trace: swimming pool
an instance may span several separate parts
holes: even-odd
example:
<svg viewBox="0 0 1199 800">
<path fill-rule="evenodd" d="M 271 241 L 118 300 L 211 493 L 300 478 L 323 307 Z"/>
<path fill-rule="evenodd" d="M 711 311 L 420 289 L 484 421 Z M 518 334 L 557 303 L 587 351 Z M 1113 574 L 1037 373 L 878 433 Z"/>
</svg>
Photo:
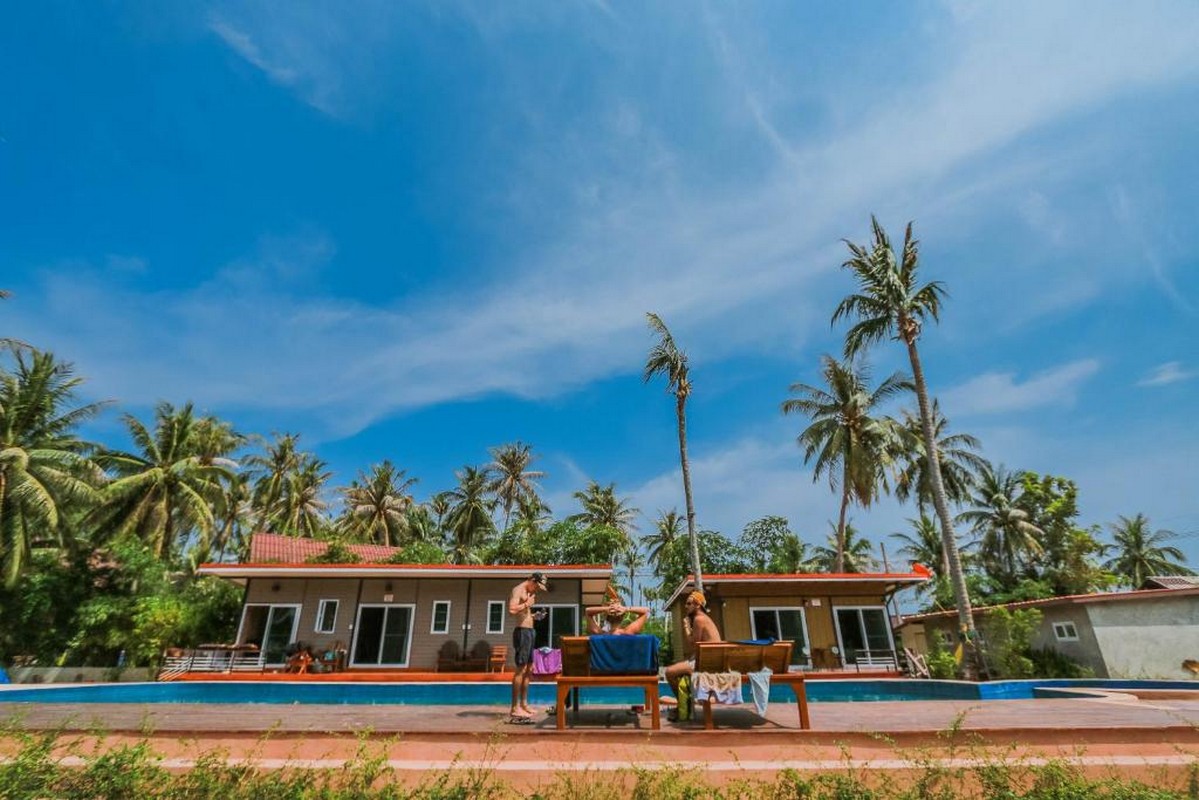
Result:
<svg viewBox="0 0 1199 800">
<path fill-rule="evenodd" d="M 329 683 L 208 681 L 202 682 L 95 684 L 28 687 L 20 685 L 0 686 L 0 703 L 167 703 L 433 705 L 500 705 L 510 702 L 510 685 L 506 683 Z M 1059 680 L 1002 681 L 982 684 L 954 681 L 889 679 L 885 680 L 813 680 L 806 684 L 810 702 L 869 702 L 878 701 L 1031 699 L 1041 695 L 1068 696 L 1071 689 L 1199 689 L 1199 683 L 1180 681 Z M 642 703 L 642 692 L 633 688 L 594 688 L 581 693 L 583 705 L 616 705 Z M 530 688 L 530 701 L 545 706 L 555 702 L 555 686 L 551 683 L 534 683 Z M 774 686 L 771 691 L 771 702 L 794 702 L 794 696 L 786 686 Z M 662 695 L 669 694 L 665 684 L 661 685 Z M 748 701 L 748 685 L 744 693 Z"/>
</svg>

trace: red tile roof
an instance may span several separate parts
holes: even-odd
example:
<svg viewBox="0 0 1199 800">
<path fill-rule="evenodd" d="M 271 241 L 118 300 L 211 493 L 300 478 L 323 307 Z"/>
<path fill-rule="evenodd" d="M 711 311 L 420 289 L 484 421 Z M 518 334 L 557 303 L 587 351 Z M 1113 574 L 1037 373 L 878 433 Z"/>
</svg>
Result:
<svg viewBox="0 0 1199 800">
<path fill-rule="evenodd" d="M 257 533 L 252 535 L 248 563 L 276 563 L 297 564 L 324 553 L 328 550 L 328 543 L 306 538 L 299 538 L 267 533 Z M 376 563 L 386 561 L 402 548 L 370 544 L 351 544 L 346 547 L 364 563 Z"/>
</svg>

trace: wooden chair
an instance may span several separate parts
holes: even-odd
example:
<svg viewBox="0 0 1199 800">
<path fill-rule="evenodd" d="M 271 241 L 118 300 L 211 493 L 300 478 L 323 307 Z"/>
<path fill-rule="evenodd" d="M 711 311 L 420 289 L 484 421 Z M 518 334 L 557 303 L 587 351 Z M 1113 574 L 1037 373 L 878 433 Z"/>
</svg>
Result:
<svg viewBox="0 0 1199 800">
<path fill-rule="evenodd" d="M 508 646 L 504 645 L 494 645 L 491 649 L 487 667 L 487 672 L 504 672 L 506 668 L 507 657 L 508 653 Z"/>
<path fill-rule="evenodd" d="M 490 643 L 485 640 L 479 640 L 471 649 L 469 654 L 463 657 L 461 669 L 465 671 L 487 671 L 491 659 L 492 647 Z"/>
<path fill-rule="evenodd" d="M 779 683 L 789 685 L 796 697 L 800 725 L 801 729 L 810 729 L 810 723 L 804 673 L 789 671 L 793 642 L 784 641 L 766 645 L 713 642 L 697 643 L 695 653 L 696 665 L 694 671 L 709 673 L 738 672 L 747 680 L 747 673 L 760 671 L 768 666 L 771 670 L 771 684 Z M 704 701 L 704 721 L 706 729 L 714 729 L 712 703 L 709 699 Z"/>
<path fill-rule="evenodd" d="M 438 654 L 437 671 L 442 672 L 457 672 L 462 670 L 462 660 L 461 651 L 458 644 L 455 640 L 447 640 L 441 647 Z"/>
</svg>

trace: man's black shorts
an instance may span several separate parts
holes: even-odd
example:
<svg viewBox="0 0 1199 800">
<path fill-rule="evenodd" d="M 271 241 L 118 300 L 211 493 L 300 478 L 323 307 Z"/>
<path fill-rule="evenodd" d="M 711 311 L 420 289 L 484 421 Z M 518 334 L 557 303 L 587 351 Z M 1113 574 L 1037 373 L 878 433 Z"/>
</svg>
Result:
<svg viewBox="0 0 1199 800">
<path fill-rule="evenodd" d="M 534 629 L 527 627 L 518 627 L 513 630 L 512 639 L 515 665 L 519 668 L 531 663 L 534 648 L 535 634 Z"/>
</svg>

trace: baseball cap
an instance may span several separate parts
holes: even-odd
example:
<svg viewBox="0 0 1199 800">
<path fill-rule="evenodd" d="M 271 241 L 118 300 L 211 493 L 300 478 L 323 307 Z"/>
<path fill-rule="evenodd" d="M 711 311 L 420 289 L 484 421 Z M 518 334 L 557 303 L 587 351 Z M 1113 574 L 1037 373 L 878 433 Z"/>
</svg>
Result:
<svg viewBox="0 0 1199 800">
<path fill-rule="evenodd" d="M 548 582 L 546 577 L 542 572 L 538 571 L 532 573 L 530 576 L 530 580 L 532 580 L 539 585 L 542 590 L 548 589 Z"/>
</svg>

